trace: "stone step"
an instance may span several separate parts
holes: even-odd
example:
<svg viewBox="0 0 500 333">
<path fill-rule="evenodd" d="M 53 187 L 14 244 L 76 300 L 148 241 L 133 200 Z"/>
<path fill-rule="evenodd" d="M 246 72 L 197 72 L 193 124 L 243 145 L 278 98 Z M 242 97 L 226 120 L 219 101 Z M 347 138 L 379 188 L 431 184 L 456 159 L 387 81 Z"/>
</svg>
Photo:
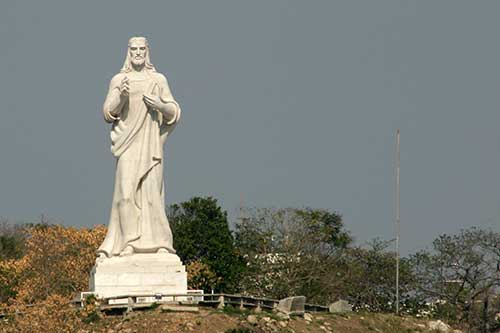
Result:
<svg viewBox="0 0 500 333">
<path fill-rule="evenodd" d="M 173 305 L 167 304 L 169 305 L 162 305 L 160 309 L 161 309 L 162 312 L 199 312 L 199 308 L 197 306 Z"/>
</svg>

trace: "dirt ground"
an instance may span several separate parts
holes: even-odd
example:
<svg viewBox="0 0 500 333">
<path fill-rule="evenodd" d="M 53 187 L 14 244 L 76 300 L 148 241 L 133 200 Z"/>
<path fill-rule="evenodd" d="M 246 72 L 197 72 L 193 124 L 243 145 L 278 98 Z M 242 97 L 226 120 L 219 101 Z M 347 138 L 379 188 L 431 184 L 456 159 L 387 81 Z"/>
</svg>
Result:
<svg viewBox="0 0 500 333">
<path fill-rule="evenodd" d="M 363 332 L 385 332 L 389 333 L 414 332 L 431 332 L 427 327 L 427 321 L 408 317 L 397 317 L 393 315 L 381 314 L 354 314 L 345 315 L 319 314 L 303 317 L 282 318 L 273 313 L 264 312 L 260 313 L 254 313 L 243 311 L 222 311 L 202 308 L 198 313 L 163 312 L 159 309 L 135 312 L 125 315 L 119 314 L 105 315 L 95 322 L 85 325 L 76 332 L 81 333 L 99 332 L 112 333 L 140 333 L 144 332 L 153 333 L 165 332 L 180 333 L 188 332 L 207 333 L 258 333 L 271 332 L 296 333 L 315 332 L 319 333 L 348 332 L 354 333 Z"/>
</svg>

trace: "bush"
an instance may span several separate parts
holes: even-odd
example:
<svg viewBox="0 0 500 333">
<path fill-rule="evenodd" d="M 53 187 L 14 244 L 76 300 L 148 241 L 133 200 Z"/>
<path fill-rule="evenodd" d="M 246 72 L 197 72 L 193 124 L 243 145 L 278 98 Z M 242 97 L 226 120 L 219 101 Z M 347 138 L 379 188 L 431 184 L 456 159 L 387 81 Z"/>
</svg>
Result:
<svg viewBox="0 0 500 333">
<path fill-rule="evenodd" d="M 89 271 L 95 262 L 95 253 L 104 238 L 107 228 L 100 226 L 90 229 L 80 229 L 55 225 L 35 225 L 25 229 L 26 236 L 25 253 L 21 259 L 12 259 L 0 261 L 0 283 L 5 294 L 4 302 L 15 297 L 17 302 L 33 303 L 45 300 L 51 295 L 59 295 L 63 297 L 71 297 L 76 292 L 82 291 L 88 288 Z"/>
<path fill-rule="evenodd" d="M 199 260 L 186 264 L 187 273 L 188 277 L 188 287 L 191 289 L 196 289 L 201 290 L 210 291 L 216 287 L 220 283 L 221 278 L 217 277 L 215 273 L 211 271 L 210 267 Z"/>
</svg>

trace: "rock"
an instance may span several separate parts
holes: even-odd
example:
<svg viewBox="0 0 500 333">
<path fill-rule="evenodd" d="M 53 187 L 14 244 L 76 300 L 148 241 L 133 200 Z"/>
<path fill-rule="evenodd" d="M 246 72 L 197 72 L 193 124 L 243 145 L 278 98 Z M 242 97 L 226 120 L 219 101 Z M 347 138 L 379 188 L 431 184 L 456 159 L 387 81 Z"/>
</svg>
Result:
<svg viewBox="0 0 500 333">
<path fill-rule="evenodd" d="M 288 323 L 285 321 L 281 321 L 277 324 L 280 326 L 284 328 L 287 327 Z"/>
<path fill-rule="evenodd" d="M 296 315 L 300 315 L 304 314 L 305 310 L 305 303 L 306 297 L 304 296 L 292 296 L 294 297 L 290 297 L 280 300 L 277 309 L 279 311 L 286 314 L 291 315 L 295 314 Z"/>
<path fill-rule="evenodd" d="M 280 320 L 289 320 L 290 318 L 291 317 L 287 314 L 280 312 L 279 311 L 276 315 L 279 319 Z"/>
<path fill-rule="evenodd" d="M 343 300 L 339 300 L 339 301 L 333 303 L 329 305 L 329 312 L 332 313 L 341 313 L 352 312 L 352 305 L 347 302 L 348 301 Z"/>
<path fill-rule="evenodd" d="M 249 315 L 247 318 L 247 322 L 253 325 L 257 325 L 258 324 L 258 320 L 256 316 L 254 315 Z"/>
<path fill-rule="evenodd" d="M 313 318 L 313 316 L 309 313 L 304 313 L 304 320 L 306 320 L 308 322 L 312 322 Z"/>
<path fill-rule="evenodd" d="M 437 321 L 430 321 L 428 324 L 429 329 L 438 331 L 439 332 L 449 332 L 451 331 L 451 327 L 445 323 L 440 320 L 435 320 Z"/>
<path fill-rule="evenodd" d="M 271 318 L 269 317 L 264 317 L 261 319 L 265 322 L 270 322 L 271 320 Z"/>
</svg>

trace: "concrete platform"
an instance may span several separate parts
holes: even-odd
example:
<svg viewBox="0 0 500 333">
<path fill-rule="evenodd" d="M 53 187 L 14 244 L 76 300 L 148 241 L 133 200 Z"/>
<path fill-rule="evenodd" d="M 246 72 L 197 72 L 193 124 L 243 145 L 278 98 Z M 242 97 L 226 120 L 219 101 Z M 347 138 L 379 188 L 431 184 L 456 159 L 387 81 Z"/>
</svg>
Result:
<svg viewBox="0 0 500 333">
<path fill-rule="evenodd" d="M 187 275 L 185 268 L 180 259 L 177 255 L 168 253 L 138 253 L 128 256 L 107 258 L 97 261 L 90 274 L 90 291 L 95 292 L 98 298 L 103 298 L 114 297 L 123 295 L 168 294 L 187 294 Z"/>
</svg>

